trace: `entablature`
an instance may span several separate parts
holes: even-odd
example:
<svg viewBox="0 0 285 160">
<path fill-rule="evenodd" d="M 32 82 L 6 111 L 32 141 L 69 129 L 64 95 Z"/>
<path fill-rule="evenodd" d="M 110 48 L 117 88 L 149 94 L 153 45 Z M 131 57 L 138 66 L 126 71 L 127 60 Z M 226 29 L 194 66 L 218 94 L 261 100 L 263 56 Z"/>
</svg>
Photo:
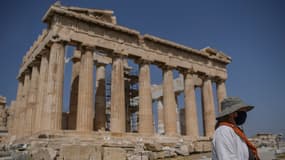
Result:
<svg viewBox="0 0 285 160">
<path fill-rule="evenodd" d="M 137 31 L 106 21 L 94 18 L 87 13 L 94 14 L 99 13 L 112 16 L 113 12 L 101 10 L 92 10 L 60 6 L 61 5 L 54 5 L 49 8 L 43 19 L 43 21 L 49 24 L 48 29 L 41 34 L 27 53 L 25 57 L 21 68 L 18 77 L 20 76 L 42 51 L 50 46 L 54 39 L 61 41 L 68 45 L 74 45 L 91 46 L 100 49 L 100 51 L 107 50 L 105 55 L 111 57 L 111 54 L 118 54 L 130 57 L 146 60 L 153 64 L 169 66 L 175 68 L 182 68 L 194 70 L 196 72 L 200 72 L 213 77 L 219 77 L 222 79 L 227 79 L 226 65 L 231 62 L 231 58 L 223 53 L 214 49 L 209 47 L 199 50 L 156 37 L 148 34 L 142 35 Z M 95 56 L 93 61 L 96 61 Z"/>
</svg>

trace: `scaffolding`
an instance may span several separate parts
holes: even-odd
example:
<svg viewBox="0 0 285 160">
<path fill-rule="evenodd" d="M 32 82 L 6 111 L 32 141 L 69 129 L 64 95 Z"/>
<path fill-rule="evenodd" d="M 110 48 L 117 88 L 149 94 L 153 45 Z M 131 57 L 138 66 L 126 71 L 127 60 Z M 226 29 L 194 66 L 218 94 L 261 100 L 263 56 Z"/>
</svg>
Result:
<svg viewBox="0 0 285 160">
<path fill-rule="evenodd" d="M 129 132 L 137 132 L 138 130 L 138 125 L 139 121 L 138 116 L 138 101 L 139 103 L 138 94 L 138 70 L 134 68 L 127 65 L 125 65 L 124 68 L 124 74 L 125 90 L 126 120 L 126 131 Z M 106 130 L 109 131 L 110 129 L 111 99 L 111 72 L 108 72 L 107 76 L 106 77 L 106 119 L 107 117 L 106 124 Z"/>
</svg>

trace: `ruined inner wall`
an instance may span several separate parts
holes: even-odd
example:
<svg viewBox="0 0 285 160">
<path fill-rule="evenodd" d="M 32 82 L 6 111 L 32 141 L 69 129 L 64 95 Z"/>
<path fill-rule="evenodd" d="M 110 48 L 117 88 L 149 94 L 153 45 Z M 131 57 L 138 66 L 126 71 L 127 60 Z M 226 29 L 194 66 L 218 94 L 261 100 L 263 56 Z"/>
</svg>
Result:
<svg viewBox="0 0 285 160">
<path fill-rule="evenodd" d="M 1 132 L 3 130 L 7 130 L 7 117 L 6 102 L 6 98 L 2 96 L 0 96 L 0 128 Z"/>
</svg>

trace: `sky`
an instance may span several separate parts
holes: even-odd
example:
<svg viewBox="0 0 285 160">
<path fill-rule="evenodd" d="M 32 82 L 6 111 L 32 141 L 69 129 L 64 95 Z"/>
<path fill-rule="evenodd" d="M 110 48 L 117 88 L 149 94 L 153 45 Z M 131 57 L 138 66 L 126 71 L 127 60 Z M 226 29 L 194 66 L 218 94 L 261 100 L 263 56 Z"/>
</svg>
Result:
<svg viewBox="0 0 285 160">
<path fill-rule="evenodd" d="M 61 0 L 62 5 L 101 9 L 106 9 L 113 10 L 117 20 L 118 24 L 138 31 L 142 34 L 150 34 L 159 37 L 194 48 L 199 49 L 209 46 L 217 49 L 225 53 L 232 58 L 232 62 L 227 66 L 228 74 L 228 78 L 226 82 L 227 92 L 228 96 L 240 96 L 245 102 L 256 106 L 254 110 L 249 112 L 247 121 L 244 127 L 245 131 L 250 135 L 260 132 L 271 133 L 285 133 L 285 76 L 284 72 L 285 64 L 285 1 L 281 0 L 241 0 L 237 1 L 223 0 L 181 0 L 177 1 L 169 0 L 143 0 L 139 1 L 133 0 Z M 0 95 L 7 97 L 8 104 L 15 99 L 17 90 L 17 82 L 16 78 L 22 61 L 22 58 L 41 32 L 46 26 L 41 20 L 47 10 L 55 1 L 51 0 L 24 0 L 2 0 L 0 7 L 0 16 L 1 20 L 0 29 L 0 52 L 1 56 L 0 61 Z M 152 84 L 161 81 L 160 73 L 156 75 L 157 69 L 152 70 Z M 197 108 L 201 112 L 201 106 Z"/>
</svg>

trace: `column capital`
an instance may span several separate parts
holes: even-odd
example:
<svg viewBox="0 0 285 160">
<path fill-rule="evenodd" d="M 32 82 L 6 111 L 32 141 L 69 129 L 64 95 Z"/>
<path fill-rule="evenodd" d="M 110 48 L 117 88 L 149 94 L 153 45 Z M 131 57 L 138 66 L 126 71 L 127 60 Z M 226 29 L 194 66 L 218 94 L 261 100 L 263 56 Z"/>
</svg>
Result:
<svg viewBox="0 0 285 160">
<path fill-rule="evenodd" d="M 149 60 L 143 59 L 137 59 L 136 58 L 135 63 L 140 64 L 150 64 L 153 63 Z"/>
<path fill-rule="evenodd" d="M 104 66 L 108 65 L 106 63 L 102 62 L 96 62 L 96 67 Z"/>
<path fill-rule="evenodd" d="M 219 77 L 214 77 L 214 81 L 217 83 L 223 83 L 227 80 L 226 79 Z"/>
<path fill-rule="evenodd" d="M 175 67 L 167 65 L 160 65 L 162 66 L 158 66 L 163 70 L 171 70 L 175 69 Z"/>
<path fill-rule="evenodd" d="M 200 79 L 204 81 L 206 80 L 213 79 L 213 77 L 205 73 L 199 72 L 197 74 Z"/>
<path fill-rule="evenodd" d="M 32 73 L 31 72 L 31 71 L 28 67 L 26 70 L 25 69 L 23 73 L 25 73 L 25 75 L 28 74 Z"/>
<path fill-rule="evenodd" d="M 71 59 L 73 61 L 71 62 L 76 62 L 80 61 L 81 57 L 81 49 L 82 48 L 78 47 L 74 50 L 74 53 Z"/>
<path fill-rule="evenodd" d="M 34 67 L 39 67 L 41 62 L 40 61 L 39 59 L 34 59 L 36 60 L 32 61 L 31 66 L 33 67 L 36 66 Z"/>
<path fill-rule="evenodd" d="M 80 48 L 81 50 L 86 51 L 91 51 L 92 53 L 92 55 L 95 49 L 95 46 L 85 45 L 81 45 Z"/>
<path fill-rule="evenodd" d="M 189 74 L 192 75 L 197 74 L 196 70 L 195 72 L 193 68 L 183 69 L 182 70 L 181 68 L 177 70 L 182 74 L 183 74 L 184 77 L 187 77 L 185 76 Z"/>
<path fill-rule="evenodd" d="M 125 56 L 124 55 L 113 52 L 110 54 L 111 59 L 112 58 L 124 58 Z"/>
<path fill-rule="evenodd" d="M 40 53 L 39 55 L 41 56 L 45 56 L 49 54 L 50 53 L 50 49 L 47 47 L 45 47 Z"/>
<path fill-rule="evenodd" d="M 66 43 L 66 41 L 62 40 L 59 35 L 56 34 L 55 36 L 54 34 L 50 40 L 51 43 L 61 43 L 65 45 Z"/>
<path fill-rule="evenodd" d="M 24 74 L 23 73 L 21 74 L 17 77 L 17 79 L 19 82 L 23 82 L 24 80 Z"/>
</svg>

